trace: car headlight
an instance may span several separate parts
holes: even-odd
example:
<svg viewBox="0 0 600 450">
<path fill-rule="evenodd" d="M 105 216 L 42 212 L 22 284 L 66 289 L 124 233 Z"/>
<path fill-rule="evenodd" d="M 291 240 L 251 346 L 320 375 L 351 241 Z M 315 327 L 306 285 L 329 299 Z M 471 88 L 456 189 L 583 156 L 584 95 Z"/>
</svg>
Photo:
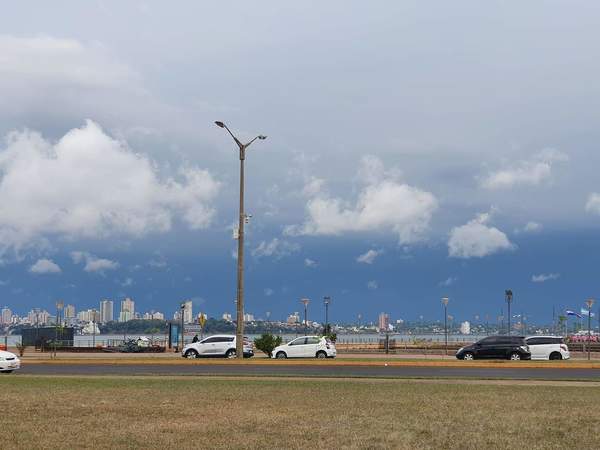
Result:
<svg viewBox="0 0 600 450">
<path fill-rule="evenodd" d="M 457 352 L 457 353 L 461 352 L 464 348 L 465 347 L 462 347 L 458 349 Z"/>
<path fill-rule="evenodd" d="M 527 346 L 520 346 L 519 348 L 525 352 L 528 352 L 529 350 Z"/>
<path fill-rule="evenodd" d="M 0 357 L 0 361 L 5 361 L 5 358 L 4 357 Z"/>
</svg>

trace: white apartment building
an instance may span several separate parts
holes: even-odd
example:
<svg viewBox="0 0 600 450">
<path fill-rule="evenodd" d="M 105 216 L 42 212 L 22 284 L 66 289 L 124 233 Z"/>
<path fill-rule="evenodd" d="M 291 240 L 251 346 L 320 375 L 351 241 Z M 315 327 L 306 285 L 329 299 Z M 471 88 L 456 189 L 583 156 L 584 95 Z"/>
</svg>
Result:
<svg viewBox="0 0 600 450">
<path fill-rule="evenodd" d="M 100 322 L 105 323 L 110 322 L 114 320 L 114 306 L 113 301 L 105 299 L 100 301 Z"/>
<path fill-rule="evenodd" d="M 130 298 L 126 298 L 121 301 L 121 307 L 119 317 L 119 322 L 126 322 L 135 318 L 135 302 Z"/>
</svg>

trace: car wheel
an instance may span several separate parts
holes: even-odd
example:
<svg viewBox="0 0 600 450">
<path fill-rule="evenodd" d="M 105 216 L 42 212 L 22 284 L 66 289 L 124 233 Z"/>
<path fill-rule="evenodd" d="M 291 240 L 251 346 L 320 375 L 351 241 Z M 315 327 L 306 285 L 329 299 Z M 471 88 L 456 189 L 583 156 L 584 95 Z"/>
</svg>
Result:
<svg viewBox="0 0 600 450">
<path fill-rule="evenodd" d="M 286 353 L 281 351 L 277 353 L 276 356 L 277 359 L 286 359 L 287 357 Z"/>
<path fill-rule="evenodd" d="M 318 353 L 317 351 L 316 358 L 321 359 L 325 359 L 327 356 L 326 352 L 322 351 L 319 351 Z"/>
<path fill-rule="evenodd" d="M 465 360 L 474 360 L 474 354 L 470 352 L 465 352 L 462 359 Z"/>
<path fill-rule="evenodd" d="M 193 350 L 190 350 L 186 351 L 185 356 L 188 359 L 194 359 L 198 358 L 199 355 L 197 351 L 192 349 Z"/>
<path fill-rule="evenodd" d="M 557 352 L 554 352 L 550 354 L 549 359 L 552 360 L 560 360 L 562 359 L 562 355 L 561 354 Z"/>
<path fill-rule="evenodd" d="M 7 370 L 5 371 L 0 372 L 2 373 L 9 374 L 13 372 L 12 370 Z"/>
<path fill-rule="evenodd" d="M 521 360 L 521 357 L 519 353 L 511 353 L 509 359 L 512 360 Z"/>
<path fill-rule="evenodd" d="M 226 352 L 225 356 L 226 358 L 231 359 L 236 357 L 236 350 L 232 349 L 230 349 Z"/>
</svg>

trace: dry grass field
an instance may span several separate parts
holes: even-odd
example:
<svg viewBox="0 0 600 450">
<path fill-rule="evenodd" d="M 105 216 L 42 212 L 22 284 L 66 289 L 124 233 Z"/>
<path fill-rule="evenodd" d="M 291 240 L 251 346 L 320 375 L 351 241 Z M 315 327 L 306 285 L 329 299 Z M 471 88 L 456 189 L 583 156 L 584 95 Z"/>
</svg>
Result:
<svg viewBox="0 0 600 450">
<path fill-rule="evenodd" d="M 1 448 L 144 449 L 240 448 L 265 449 L 358 448 L 431 449 L 562 449 L 566 448 L 598 449 L 597 434 L 592 431 L 600 421 L 600 388 L 584 385 L 575 386 L 468 384 L 442 382 L 428 383 L 397 380 L 366 380 L 218 379 L 187 377 L 169 378 L 139 377 L 42 377 L 1 375 L 0 382 L 3 403 Z"/>
</svg>

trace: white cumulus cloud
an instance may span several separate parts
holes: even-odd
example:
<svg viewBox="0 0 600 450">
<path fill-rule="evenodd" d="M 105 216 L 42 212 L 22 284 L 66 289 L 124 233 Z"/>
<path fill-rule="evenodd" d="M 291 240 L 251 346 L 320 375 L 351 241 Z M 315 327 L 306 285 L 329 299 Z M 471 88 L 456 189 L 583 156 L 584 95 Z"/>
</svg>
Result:
<svg viewBox="0 0 600 450">
<path fill-rule="evenodd" d="M 306 207 L 308 218 L 303 224 L 286 227 L 285 233 L 289 235 L 338 235 L 345 232 L 372 231 L 389 229 L 398 235 L 399 242 L 403 244 L 411 243 L 421 239 L 424 232 L 428 229 L 430 220 L 438 205 L 435 196 L 430 193 L 397 181 L 397 173 L 393 171 L 384 171 L 382 162 L 377 157 L 369 156 L 363 158 L 359 175 L 364 184 L 355 203 L 351 204 L 339 198 L 329 196 L 320 186 L 315 195 L 308 200 Z M 315 188 L 307 191 L 315 192 Z"/>
<path fill-rule="evenodd" d="M 448 277 L 448 278 L 438 284 L 441 286 L 447 287 L 452 285 L 455 284 L 458 279 L 457 277 Z"/>
<path fill-rule="evenodd" d="M 313 268 L 317 266 L 318 265 L 316 261 L 309 258 L 305 258 L 304 260 L 304 264 L 306 267 Z"/>
<path fill-rule="evenodd" d="M 367 283 L 367 288 L 370 290 L 374 290 L 378 289 L 379 285 L 377 281 L 376 280 L 372 280 Z"/>
<path fill-rule="evenodd" d="M 567 155 L 553 149 L 547 149 L 538 153 L 531 159 L 518 161 L 513 166 L 489 173 L 488 175 L 482 178 L 481 185 L 488 189 L 505 189 L 520 185 L 536 186 L 551 178 L 553 165 L 557 162 L 563 162 L 569 159 Z"/>
<path fill-rule="evenodd" d="M 596 214 L 600 215 L 600 194 L 598 193 L 591 193 L 589 196 L 585 206 L 585 210 L 590 213 Z"/>
<path fill-rule="evenodd" d="M 453 228 L 450 233 L 450 237 L 448 242 L 449 256 L 459 258 L 483 257 L 501 251 L 516 249 L 516 246 L 510 242 L 506 234 L 495 227 L 487 225 L 490 220 L 490 213 L 478 214 L 478 216 L 464 225 Z"/>
<path fill-rule="evenodd" d="M 87 252 L 75 251 L 71 253 L 71 257 L 74 263 L 77 264 L 84 263 L 84 271 L 91 273 L 96 272 L 103 274 L 105 271 L 118 269 L 119 263 L 108 259 L 100 258 L 94 255 Z"/>
<path fill-rule="evenodd" d="M 531 281 L 537 283 L 542 283 L 551 280 L 555 280 L 559 278 L 561 274 L 555 273 L 549 273 L 551 274 L 546 274 L 532 275 Z"/>
<path fill-rule="evenodd" d="M 383 253 L 383 252 L 384 251 L 380 250 L 369 249 L 368 251 L 363 254 L 359 255 L 356 259 L 357 262 L 367 264 L 373 264 L 373 263 L 377 257 Z"/>
<path fill-rule="evenodd" d="M 61 273 L 61 268 L 55 263 L 51 259 L 47 259 L 43 258 L 45 259 L 40 259 L 34 264 L 29 268 L 29 272 L 36 274 L 54 274 Z"/>
<path fill-rule="evenodd" d="M 179 180 L 171 178 L 161 180 L 153 163 L 147 158 L 130 150 L 125 143 L 112 139 L 94 122 L 88 120 L 83 127 L 71 130 L 56 143 L 51 143 L 34 131 L 11 132 L 7 139 L 7 145 L 0 153 L 0 251 L 11 249 L 18 250 L 53 236 L 70 239 L 85 238 L 105 238 L 113 235 L 139 237 L 151 232 L 164 232 L 170 230 L 175 217 L 179 218 L 192 229 L 207 227 L 215 212 L 209 204 L 219 191 L 219 183 L 205 170 L 184 168 L 179 171 Z"/>
<path fill-rule="evenodd" d="M 252 256 L 257 258 L 266 257 L 273 257 L 276 259 L 280 259 L 300 250 L 300 245 L 296 243 L 291 242 L 277 238 L 274 238 L 270 241 L 261 241 L 257 247 L 252 250 Z"/>
</svg>

